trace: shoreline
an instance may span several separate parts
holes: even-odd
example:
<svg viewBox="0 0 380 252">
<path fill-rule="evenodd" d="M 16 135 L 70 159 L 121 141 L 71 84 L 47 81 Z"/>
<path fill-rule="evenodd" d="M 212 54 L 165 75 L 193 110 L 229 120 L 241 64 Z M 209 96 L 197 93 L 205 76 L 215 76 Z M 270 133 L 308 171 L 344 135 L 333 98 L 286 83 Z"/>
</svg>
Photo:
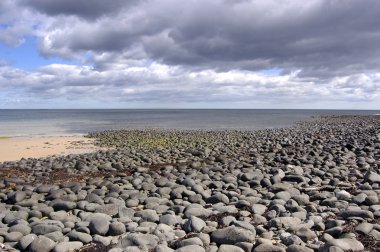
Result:
<svg viewBox="0 0 380 252">
<path fill-rule="evenodd" d="M 28 158 L 40 158 L 57 155 L 80 154 L 96 151 L 100 149 L 100 148 L 94 145 L 94 139 L 87 138 L 83 135 L 62 135 L 56 136 L 50 135 L 38 136 L 32 135 L 34 136 L 15 136 L 11 137 L 5 136 L 0 136 L 0 162 L 15 161 Z"/>
</svg>

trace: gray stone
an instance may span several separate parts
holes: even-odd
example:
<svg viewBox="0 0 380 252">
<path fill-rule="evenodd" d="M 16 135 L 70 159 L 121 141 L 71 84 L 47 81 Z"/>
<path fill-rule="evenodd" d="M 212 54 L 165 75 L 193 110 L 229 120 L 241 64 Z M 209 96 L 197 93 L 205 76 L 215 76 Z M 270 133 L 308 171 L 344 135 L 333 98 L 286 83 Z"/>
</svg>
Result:
<svg viewBox="0 0 380 252">
<path fill-rule="evenodd" d="M 347 210 L 342 212 L 341 215 L 343 218 L 358 217 L 366 219 L 366 218 L 373 219 L 374 217 L 373 213 L 367 210 L 361 210 L 357 209 L 359 210 Z"/>
<path fill-rule="evenodd" d="M 83 243 L 84 244 L 90 243 L 92 240 L 92 236 L 86 233 L 78 232 L 74 230 L 70 232 L 66 235 L 69 237 L 70 241 L 79 241 Z"/>
<path fill-rule="evenodd" d="M 160 241 L 168 241 L 166 242 L 173 241 L 176 237 L 174 231 L 172 227 L 165 224 L 159 224 L 152 233 L 158 237 Z"/>
<path fill-rule="evenodd" d="M 120 205 L 116 204 L 104 204 L 106 205 L 101 205 L 97 207 L 96 208 L 95 212 L 97 213 L 101 213 L 106 214 L 112 217 L 117 215 L 119 213 L 119 209 Z"/>
<path fill-rule="evenodd" d="M 190 218 L 191 216 L 200 217 L 208 217 L 212 214 L 212 210 L 203 208 L 204 207 L 198 207 L 196 208 L 192 208 L 186 209 L 184 214 L 186 218 Z"/>
<path fill-rule="evenodd" d="M 36 234 L 37 235 L 42 235 L 53 232 L 58 231 L 62 231 L 61 227 L 57 226 L 58 225 L 43 224 L 39 224 L 32 227 L 32 233 Z"/>
<path fill-rule="evenodd" d="M 118 215 L 116 215 L 120 218 L 128 217 L 130 218 L 134 216 L 135 212 L 133 209 L 123 206 L 121 207 L 119 207 L 118 211 Z"/>
<path fill-rule="evenodd" d="M 317 237 L 316 233 L 308 228 L 303 228 L 305 227 L 301 228 L 296 232 L 296 235 L 302 239 L 302 240 L 306 242 L 307 241 L 311 240 Z"/>
<path fill-rule="evenodd" d="M 18 247 L 22 250 L 26 250 L 31 243 L 36 239 L 37 239 L 37 235 L 33 234 L 29 234 L 25 236 L 20 239 L 18 243 Z"/>
<path fill-rule="evenodd" d="M 29 226 L 22 224 L 16 224 L 18 225 L 14 225 L 9 228 L 8 232 L 15 232 L 13 231 L 21 232 L 24 236 L 30 234 L 31 232 L 31 228 Z"/>
<path fill-rule="evenodd" d="M 234 244 L 238 242 L 253 242 L 255 239 L 255 235 L 252 231 L 241 228 L 231 226 L 223 229 L 219 229 L 212 232 L 211 237 L 212 241 L 216 242 L 218 244 Z"/>
<path fill-rule="evenodd" d="M 197 237 L 192 237 L 194 238 L 191 238 L 180 240 L 179 241 L 175 243 L 177 248 L 184 247 L 192 245 L 197 245 L 203 247 L 203 243 L 201 239 Z"/>
<path fill-rule="evenodd" d="M 55 242 L 50 239 L 44 236 L 39 236 L 37 239 L 33 240 L 34 241 L 30 244 L 29 251 L 32 252 L 50 252 L 55 246 Z"/>
<path fill-rule="evenodd" d="M 163 244 L 156 246 L 154 250 L 154 252 L 174 252 L 174 250 L 165 245 L 161 245 Z"/>
<path fill-rule="evenodd" d="M 205 249 L 203 247 L 196 245 L 188 245 L 190 246 L 182 247 L 180 248 L 175 250 L 175 252 L 205 252 Z"/>
<path fill-rule="evenodd" d="M 239 221 L 233 220 L 231 223 L 231 225 L 235 225 L 234 226 L 243 228 L 251 231 L 255 234 L 256 232 L 255 226 L 246 221 Z"/>
<path fill-rule="evenodd" d="M 366 234 L 365 235 L 370 233 L 371 232 L 373 228 L 373 224 L 365 222 L 364 222 L 360 224 L 355 228 L 355 232 L 356 231 L 362 234 Z"/>
<path fill-rule="evenodd" d="M 271 227 L 275 227 L 279 228 L 283 227 L 284 228 L 294 228 L 298 227 L 301 223 L 301 221 L 299 218 L 293 217 L 279 217 L 272 219 L 269 223 Z"/>
<path fill-rule="evenodd" d="M 140 247 L 136 246 L 127 246 L 129 247 L 125 247 L 122 251 L 123 252 L 141 252 L 146 250 L 144 249 L 140 249 Z"/>
<path fill-rule="evenodd" d="M 57 231 L 43 235 L 46 237 L 47 237 L 52 240 L 56 242 L 60 242 L 64 240 L 64 236 L 62 232 L 58 231 Z"/>
<path fill-rule="evenodd" d="M 380 231 L 374 229 L 368 234 L 372 236 L 375 240 L 380 241 Z"/>
<path fill-rule="evenodd" d="M 93 218 L 90 220 L 89 227 L 91 234 L 106 235 L 109 230 L 109 225 L 110 225 L 108 220 L 101 218 Z"/>
<path fill-rule="evenodd" d="M 221 202 L 222 203 L 227 204 L 229 203 L 229 199 L 226 195 L 221 193 L 217 193 L 206 199 L 206 203 L 212 204 L 216 204 Z"/>
<path fill-rule="evenodd" d="M 157 222 L 159 221 L 159 217 L 155 210 L 147 209 L 136 212 L 135 215 L 136 217 L 140 217 L 143 221 L 153 222 Z"/>
<path fill-rule="evenodd" d="M 3 223 L 8 224 L 9 224 L 17 220 L 27 220 L 28 218 L 28 213 L 25 211 L 14 211 L 6 213 L 3 219 Z"/>
<path fill-rule="evenodd" d="M 327 241 L 325 246 L 329 247 L 334 246 L 338 247 L 344 251 L 360 251 L 364 250 L 364 247 L 362 243 L 354 239 L 344 238 L 340 238 L 342 239 L 331 239 Z"/>
<path fill-rule="evenodd" d="M 12 192 L 9 196 L 8 194 L 8 198 L 13 204 L 16 203 L 17 203 L 24 200 L 25 199 L 27 195 L 25 191 L 14 191 L 16 192 Z"/>
<path fill-rule="evenodd" d="M 126 228 L 124 224 L 120 222 L 114 222 L 109 225 L 109 229 L 108 234 L 112 236 L 115 236 L 120 235 L 126 232 Z"/>
<path fill-rule="evenodd" d="M 264 214 L 266 212 L 267 208 L 265 205 L 259 204 L 253 204 L 251 208 L 253 213 L 260 215 Z"/>
<path fill-rule="evenodd" d="M 93 238 L 93 242 L 96 243 L 100 243 L 104 245 L 104 246 L 108 246 L 111 242 L 113 238 L 114 237 L 106 237 L 98 235 L 94 235 Z"/>
<path fill-rule="evenodd" d="M 55 200 L 51 205 L 55 211 L 59 211 L 61 210 L 65 211 L 69 211 L 76 208 L 77 204 L 75 202 L 59 200 Z"/>
<path fill-rule="evenodd" d="M 379 183 L 380 181 L 380 175 L 372 171 L 368 171 L 364 176 L 364 180 L 368 182 L 375 183 L 375 182 Z"/>
<path fill-rule="evenodd" d="M 237 246 L 225 244 L 221 245 L 217 251 L 218 252 L 246 252 L 243 249 Z"/>
<path fill-rule="evenodd" d="M 272 245 L 274 244 L 263 243 L 253 249 L 253 252 L 285 252 L 287 251 L 283 248 L 278 246 Z"/>
<path fill-rule="evenodd" d="M 173 226 L 180 223 L 179 218 L 181 217 L 171 214 L 164 214 L 166 215 L 161 215 L 159 221 L 160 223 L 165 224 L 171 226 Z"/>
<path fill-rule="evenodd" d="M 206 227 L 206 223 L 201 219 L 197 217 L 193 216 L 191 216 L 186 222 L 183 227 L 183 229 L 187 232 L 198 232 L 196 233 L 202 232 L 202 230 Z"/>
<path fill-rule="evenodd" d="M 82 247 L 83 247 L 83 243 L 78 241 L 73 241 L 75 242 L 62 242 L 58 244 L 54 247 L 53 252 L 64 252 L 73 251 Z"/>
<path fill-rule="evenodd" d="M 148 249 L 152 249 L 156 247 L 159 241 L 158 237 L 154 235 L 148 234 L 135 233 L 131 233 L 121 237 L 117 245 L 117 247 L 124 248 L 130 246 L 142 246 L 147 248 Z"/>
<path fill-rule="evenodd" d="M 296 245 L 292 244 L 294 245 L 290 245 L 286 250 L 286 252 L 313 252 L 314 250 L 310 248 L 304 246 Z"/>
<path fill-rule="evenodd" d="M 23 236 L 24 235 L 20 232 L 14 231 L 16 232 L 12 232 L 8 233 L 4 236 L 5 242 L 16 242 L 20 240 Z"/>
<path fill-rule="evenodd" d="M 241 248 L 246 252 L 251 252 L 253 248 L 253 243 L 245 242 L 239 242 L 234 245 L 237 246 Z"/>
</svg>

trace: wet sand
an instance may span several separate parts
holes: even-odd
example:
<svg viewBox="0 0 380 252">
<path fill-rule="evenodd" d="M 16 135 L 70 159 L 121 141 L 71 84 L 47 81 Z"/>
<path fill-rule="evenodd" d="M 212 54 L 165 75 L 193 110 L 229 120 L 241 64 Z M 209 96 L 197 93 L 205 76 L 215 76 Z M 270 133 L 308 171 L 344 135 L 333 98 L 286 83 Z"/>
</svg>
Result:
<svg viewBox="0 0 380 252">
<path fill-rule="evenodd" d="M 45 136 L 43 137 L 13 137 L 15 138 L 0 137 L 0 162 L 18 160 L 22 158 L 37 158 L 46 157 L 52 155 L 59 155 L 76 154 L 92 152 L 100 149 L 93 144 L 94 139 L 86 138 L 82 136 Z"/>
</svg>

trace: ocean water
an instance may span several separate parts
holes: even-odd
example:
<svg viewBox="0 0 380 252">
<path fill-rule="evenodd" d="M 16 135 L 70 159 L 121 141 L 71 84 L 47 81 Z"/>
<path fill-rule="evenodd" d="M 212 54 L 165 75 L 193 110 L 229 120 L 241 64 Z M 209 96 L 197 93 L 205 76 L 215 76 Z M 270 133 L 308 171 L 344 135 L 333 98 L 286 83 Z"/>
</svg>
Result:
<svg viewBox="0 0 380 252">
<path fill-rule="evenodd" d="M 100 109 L 80 109 L 76 110 L 0 110 L 0 136 L 35 136 L 68 135 L 85 134 L 89 132 L 113 129 L 135 129 L 150 128 L 173 129 L 185 129 L 221 130 L 226 129 L 249 130 L 271 128 L 288 127 L 294 125 L 296 122 L 308 120 L 321 115 L 369 115 L 380 114 L 380 111 L 338 110 L 261 110 L 257 109 L 251 110 L 231 110 L 217 109 L 213 110 L 207 109 L 201 110 L 183 109 L 179 110 L 173 109 L 169 109 L 165 110 L 161 109 L 108 109 L 104 110 Z"/>
</svg>

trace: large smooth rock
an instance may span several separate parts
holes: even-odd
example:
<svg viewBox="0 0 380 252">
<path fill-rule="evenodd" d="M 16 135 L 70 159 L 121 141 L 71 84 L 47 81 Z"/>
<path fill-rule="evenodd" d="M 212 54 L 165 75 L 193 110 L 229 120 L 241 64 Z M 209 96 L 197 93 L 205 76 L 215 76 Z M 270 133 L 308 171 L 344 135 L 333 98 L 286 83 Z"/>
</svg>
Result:
<svg viewBox="0 0 380 252">
<path fill-rule="evenodd" d="M 206 226 L 206 222 L 201 219 L 197 217 L 193 216 L 191 216 L 186 222 L 183 227 L 183 229 L 187 232 L 201 232 Z"/>
<path fill-rule="evenodd" d="M 130 246 L 141 246 L 145 247 L 149 249 L 152 249 L 158 245 L 159 240 L 157 236 L 149 234 L 133 233 L 129 234 L 121 237 L 117 245 L 117 247 L 124 248 Z"/>
<path fill-rule="evenodd" d="M 5 242 L 16 242 L 20 240 L 23 236 L 24 235 L 20 232 L 15 231 L 13 232 L 8 233 L 3 237 L 5 238 Z"/>
<path fill-rule="evenodd" d="M 51 205 L 51 207 L 53 207 L 55 211 L 61 211 L 59 210 L 65 211 L 69 211 L 76 208 L 77 205 L 76 202 L 67 201 L 59 200 L 55 200 Z"/>
<path fill-rule="evenodd" d="M 29 249 L 30 252 L 50 252 L 55 246 L 55 242 L 52 240 L 48 238 L 43 236 L 40 236 L 32 242 Z"/>
<path fill-rule="evenodd" d="M 278 246 L 276 246 L 272 244 L 263 243 L 258 246 L 254 248 L 253 252 L 284 252 L 287 251 L 283 248 Z"/>
<path fill-rule="evenodd" d="M 92 240 L 92 236 L 86 233 L 78 232 L 74 230 L 67 234 L 68 238 L 69 236 L 70 241 L 79 241 L 85 244 L 90 243 Z"/>
<path fill-rule="evenodd" d="M 287 229 L 286 228 L 298 229 L 296 228 L 301 224 L 301 220 L 299 218 L 293 217 L 277 217 L 273 219 L 269 222 L 269 223 L 271 227 L 283 228 Z"/>
<path fill-rule="evenodd" d="M 143 221 L 153 222 L 157 222 L 159 221 L 159 217 L 156 211 L 154 210 L 149 209 L 145 209 L 137 212 L 135 214 L 136 217 L 140 217 Z"/>
<path fill-rule="evenodd" d="M 126 232 L 126 228 L 124 224 L 120 222 L 114 222 L 109 225 L 109 229 L 108 234 L 112 236 L 115 236 L 120 235 Z"/>
<path fill-rule="evenodd" d="M 73 241 L 75 242 L 62 242 L 58 244 L 54 247 L 53 252 L 64 252 L 73 251 L 82 247 L 83 247 L 83 243 L 78 241 Z"/>
<path fill-rule="evenodd" d="M 380 182 L 380 175 L 372 171 L 368 171 L 364 176 L 364 180 L 368 182 L 374 183 L 376 182 Z"/>
<path fill-rule="evenodd" d="M 234 244 L 240 242 L 254 242 L 256 233 L 246 229 L 231 226 L 223 229 L 219 229 L 212 232 L 211 237 L 212 241 L 216 242 L 218 244 Z"/>
<path fill-rule="evenodd" d="M 243 249 L 237 246 L 225 244 L 221 245 L 218 249 L 217 252 L 246 252 Z"/>
<path fill-rule="evenodd" d="M 92 218 L 89 224 L 89 228 L 91 232 L 91 234 L 105 235 L 108 233 L 110 224 L 108 220 L 101 218 Z"/>
<path fill-rule="evenodd" d="M 334 246 L 338 247 L 344 251 L 354 251 L 352 252 L 359 251 L 363 251 L 364 249 L 364 247 L 362 243 L 354 239 L 344 238 L 340 238 L 342 239 L 331 239 L 327 241 L 324 247 L 324 249 L 327 249 L 329 247 Z M 327 250 L 322 250 L 325 251 Z"/>
<path fill-rule="evenodd" d="M 58 231 L 62 231 L 62 230 L 59 226 L 55 225 L 45 224 L 39 224 L 32 227 L 32 233 L 36 234 L 37 235 L 42 235 L 53 232 Z"/>
<path fill-rule="evenodd" d="M 37 239 L 37 235 L 33 234 L 29 234 L 25 236 L 20 239 L 18 243 L 18 247 L 22 250 L 26 250 L 31 243 L 35 240 Z"/>
<path fill-rule="evenodd" d="M 205 252 L 205 249 L 203 247 L 196 245 L 191 245 L 183 247 L 182 247 L 174 251 L 177 252 Z"/>
</svg>

